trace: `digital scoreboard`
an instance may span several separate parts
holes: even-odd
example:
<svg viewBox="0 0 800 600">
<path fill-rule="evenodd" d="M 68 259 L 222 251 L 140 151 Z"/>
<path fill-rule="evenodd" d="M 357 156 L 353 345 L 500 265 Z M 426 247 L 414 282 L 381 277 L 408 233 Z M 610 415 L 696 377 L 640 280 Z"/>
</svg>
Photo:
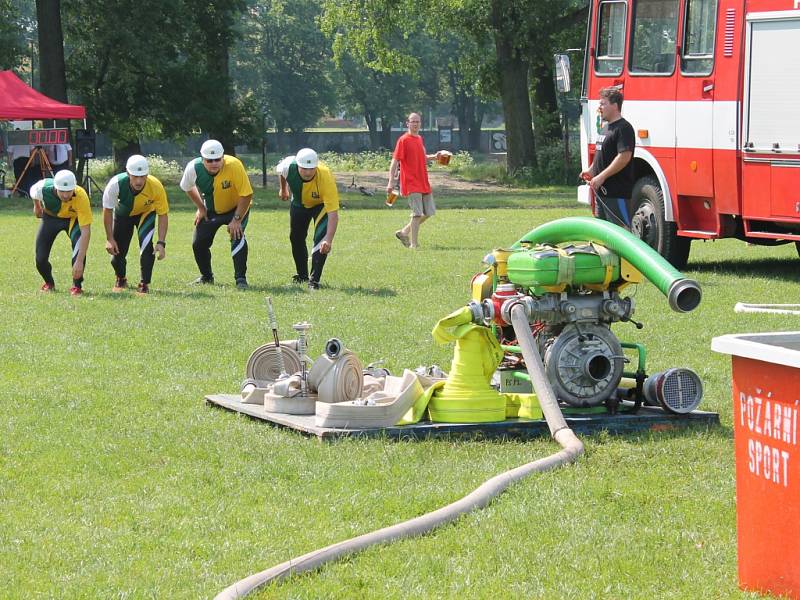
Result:
<svg viewBox="0 0 800 600">
<path fill-rule="evenodd" d="M 51 128 L 47 129 L 15 130 L 7 132 L 8 145 L 26 145 L 39 146 L 61 144 L 66 144 L 70 142 L 69 128 Z"/>
</svg>

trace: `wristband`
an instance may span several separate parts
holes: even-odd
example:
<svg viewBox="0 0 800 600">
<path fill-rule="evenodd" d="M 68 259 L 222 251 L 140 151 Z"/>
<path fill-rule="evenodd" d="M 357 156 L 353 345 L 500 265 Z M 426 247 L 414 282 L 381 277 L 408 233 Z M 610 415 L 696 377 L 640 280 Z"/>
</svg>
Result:
<svg viewBox="0 0 800 600">
<path fill-rule="evenodd" d="M 156 242 L 157 247 L 159 245 L 165 248 L 165 241 L 161 240 L 160 240 Z"/>
</svg>

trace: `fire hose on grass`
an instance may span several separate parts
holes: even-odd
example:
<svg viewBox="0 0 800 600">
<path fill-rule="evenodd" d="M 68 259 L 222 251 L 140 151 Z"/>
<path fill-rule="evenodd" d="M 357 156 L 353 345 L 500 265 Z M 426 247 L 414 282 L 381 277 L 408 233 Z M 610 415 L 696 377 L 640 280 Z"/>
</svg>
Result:
<svg viewBox="0 0 800 600">
<path fill-rule="evenodd" d="M 530 328 L 528 310 L 523 303 L 509 301 L 508 312 L 534 388 L 552 436 L 561 445 L 562 450 L 552 455 L 526 464 L 491 478 L 465 497 L 437 510 L 401 523 L 387 527 L 318 549 L 242 579 L 222 591 L 216 596 L 216 600 L 230 600 L 244 597 L 264 586 L 289 576 L 317 569 L 326 563 L 375 545 L 426 533 L 463 515 L 486 506 L 497 496 L 512 484 L 533 473 L 547 471 L 575 461 L 583 451 L 583 445 L 567 425 L 545 373 L 541 358 Z M 470 323 L 474 317 L 468 306 L 446 318 L 455 318 L 464 324 Z"/>
</svg>

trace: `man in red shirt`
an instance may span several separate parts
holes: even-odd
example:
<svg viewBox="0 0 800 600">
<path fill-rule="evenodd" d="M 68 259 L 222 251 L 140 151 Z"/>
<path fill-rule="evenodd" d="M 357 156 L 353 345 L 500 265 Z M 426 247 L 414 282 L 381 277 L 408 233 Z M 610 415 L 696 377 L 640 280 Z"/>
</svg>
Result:
<svg viewBox="0 0 800 600">
<path fill-rule="evenodd" d="M 428 155 L 425 149 L 422 136 L 420 136 L 421 118 L 418 113 L 410 113 L 407 121 L 408 131 L 399 138 L 396 145 L 390 167 L 387 193 L 391 193 L 396 187 L 398 172 L 401 196 L 408 197 L 411 210 L 411 219 L 403 228 L 394 234 L 405 247 L 418 248 L 418 234 L 421 224 L 434 215 L 436 211 L 427 172 L 427 161 L 436 159 L 439 153 Z"/>
</svg>

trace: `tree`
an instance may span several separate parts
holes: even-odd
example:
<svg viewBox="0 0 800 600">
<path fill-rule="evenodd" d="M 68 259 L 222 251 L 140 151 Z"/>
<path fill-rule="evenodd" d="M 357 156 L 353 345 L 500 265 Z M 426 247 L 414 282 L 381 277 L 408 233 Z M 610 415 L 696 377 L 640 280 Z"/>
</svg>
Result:
<svg viewBox="0 0 800 600">
<path fill-rule="evenodd" d="M 486 86 L 483 85 L 482 73 L 487 66 L 494 65 L 493 54 L 486 44 L 479 44 L 475 40 L 461 36 L 448 35 L 449 32 L 440 32 L 440 50 L 445 58 L 443 67 L 446 77 L 452 103 L 452 112 L 458 121 L 461 146 L 469 150 L 478 150 L 480 146 L 480 136 L 483 119 L 487 106 L 487 100 L 497 97 L 494 92 L 485 93 Z"/>
<path fill-rule="evenodd" d="M 296 134 L 315 124 L 324 113 L 336 105 L 336 94 L 330 75 L 333 69 L 329 44 L 317 25 L 316 18 L 320 11 L 320 0 L 297 0 L 289 4 L 278 0 L 258 0 L 249 8 L 246 32 L 235 47 L 235 65 L 233 69 L 235 80 L 252 95 L 253 103 L 259 114 L 270 114 L 279 133 L 288 130 Z"/>
<path fill-rule="evenodd" d="M 72 0 L 65 3 L 64 28 L 66 42 L 70 50 L 67 67 L 74 88 L 87 108 L 89 123 L 111 136 L 116 161 L 120 166 L 129 155 L 140 151 L 139 141 L 142 136 L 178 136 L 201 130 L 217 136 L 229 152 L 233 150 L 233 139 L 239 120 L 239 114 L 233 105 L 227 66 L 228 58 L 227 47 L 232 43 L 238 12 L 244 5 L 238 0 L 225 1 L 178 0 L 166 3 L 158 0 Z M 157 26 L 140 15 L 159 15 Z"/>
<path fill-rule="evenodd" d="M 67 89 L 66 70 L 64 56 L 64 48 L 61 17 L 61 5 L 60 0 L 36 0 L 36 11 L 38 27 L 38 41 L 40 61 L 40 91 L 47 96 L 63 102 L 68 102 Z"/>
<path fill-rule="evenodd" d="M 428 28 L 446 32 L 451 36 L 469 37 L 482 47 L 490 42 L 494 50 L 495 67 L 492 72 L 484 70 L 485 83 L 493 82 L 502 102 L 506 125 L 507 149 L 507 167 L 512 173 L 524 167 L 535 168 L 537 164 L 529 89 L 531 58 L 550 34 L 554 24 L 578 2 L 585 4 L 585 0 L 550 0 L 546 2 L 530 2 L 523 0 L 416 0 L 325 0 L 326 20 L 345 30 L 350 47 L 359 52 L 370 49 L 375 66 L 394 73 L 399 68 L 413 69 L 414 58 L 402 52 L 403 42 Z"/>
<path fill-rule="evenodd" d="M 194 36 L 199 33 L 205 42 L 200 45 L 190 42 L 183 50 L 200 66 L 203 73 L 202 78 L 195 83 L 203 94 L 194 98 L 206 104 L 211 97 L 215 100 L 215 110 L 197 112 L 199 126 L 213 137 L 222 142 L 227 152 L 233 154 L 239 117 L 234 101 L 234 91 L 229 67 L 231 50 L 238 32 L 234 28 L 240 14 L 246 7 L 244 0 L 224 0 L 208 1 L 186 0 L 187 8 L 193 11 L 189 20 L 190 28 L 193 24 L 197 28 L 189 33 Z"/>
<path fill-rule="evenodd" d="M 388 73 L 371 68 L 347 52 L 342 52 L 336 61 L 339 68 L 339 96 L 343 106 L 364 115 L 369 131 L 371 149 L 391 148 L 391 123 L 403 122 L 405 116 L 415 104 L 415 80 L 411 75 Z"/>
<path fill-rule="evenodd" d="M 25 51 L 25 42 L 24 37 L 20 34 L 23 30 L 23 25 L 20 13 L 12 0 L 0 0 L 0 14 L 4 15 L 4 19 L 0 19 L 0 69 L 4 70 L 13 69 L 19 66 L 22 61 Z"/>
</svg>

